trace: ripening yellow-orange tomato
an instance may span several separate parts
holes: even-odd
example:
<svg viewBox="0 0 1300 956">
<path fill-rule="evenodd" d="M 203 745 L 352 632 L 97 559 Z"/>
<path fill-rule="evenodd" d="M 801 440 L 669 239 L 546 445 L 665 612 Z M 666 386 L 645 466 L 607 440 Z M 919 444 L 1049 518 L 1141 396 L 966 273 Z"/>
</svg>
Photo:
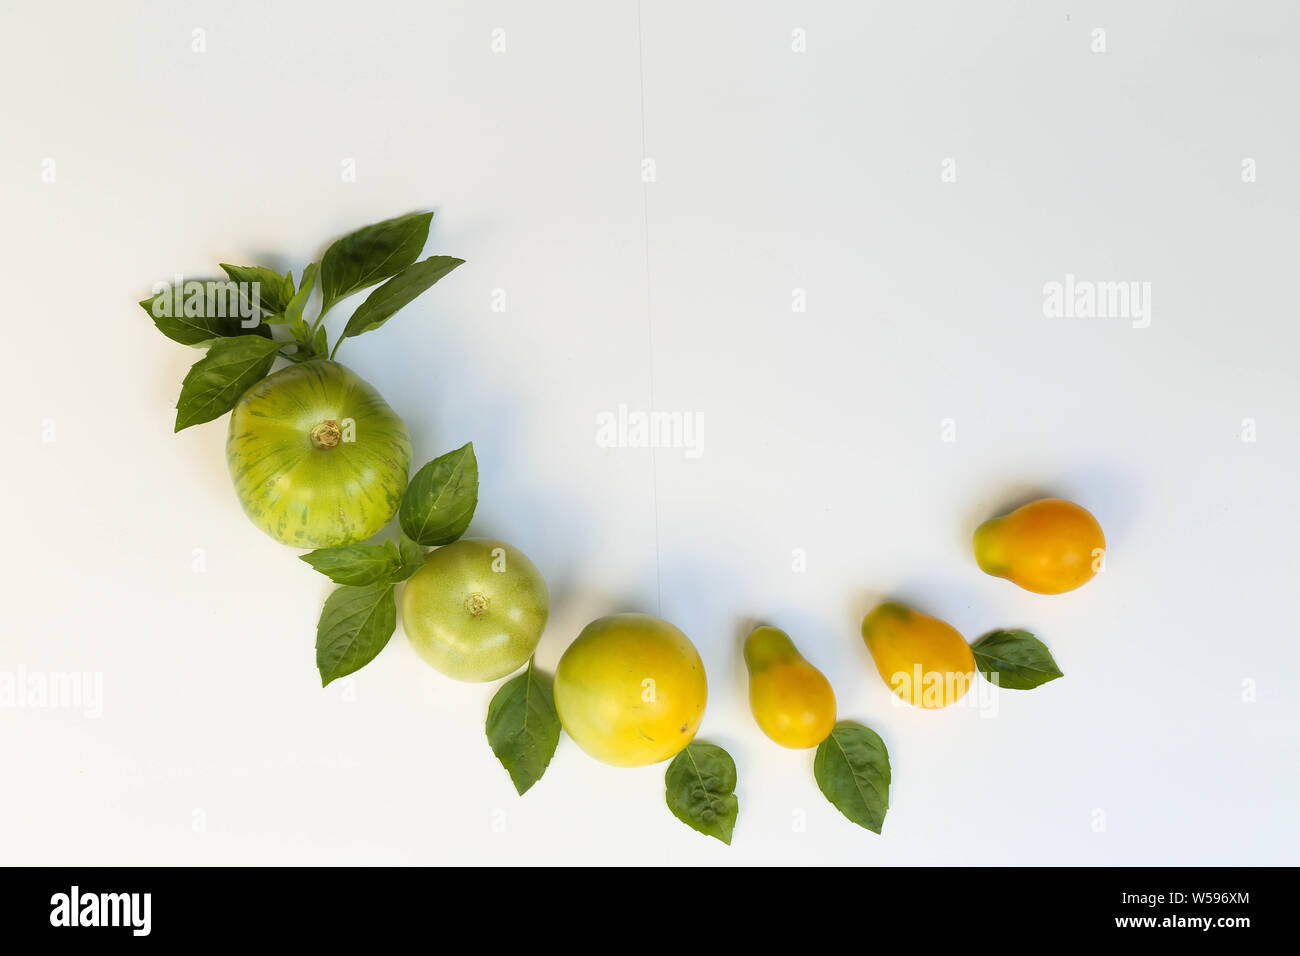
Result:
<svg viewBox="0 0 1300 956">
<path fill-rule="evenodd" d="M 836 722 L 836 700 L 829 681 L 800 654 L 787 634 L 777 628 L 764 626 L 755 629 L 747 638 L 744 647 L 744 656 L 750 675 L 750 705 L 756 721 L 767 736 L 780 745 L 794 749 L 804 749 L 817 746 L 829 735 Z"/>
<path fill-rule="evenodd" d="M 890 601 L 880 604 L 865 617 L 862 624 L 862 634 L 881 676 L 899 697 L 916 706 L 933 709 L 947 706 L 964 697 L 974 681 L 975 663 L 971 647 L 961 634 L 945 622 L 899 603 Z"/>
<path fill-rule="evenodd" d="M 699 729 L 707 700 L 707 681 L 701 657 L 686 635 L 667 621 L 644 614 L 624 613 L 600 618 L 586 626 L 560 658 L 554 678 L 554 698 L 561 725 L 582 750 L 601 761 L 616 766 L 639 766 L 667 760 L 685 748 Z"/>
<path fill-rule="evenodd" d="M 1005 578 L 1029 591 L 1042 594 L 1058 594 L 1078 588 L 1089 581 L 1101 567 L 1105 552 L 1105 540 L 1099 523 L 1085 508 L 1064 499 L 1047 498 L 1029 503 L 1004 516 L 985 521 L 975 532 L 974 549 L 978 564 L 986 573 Z"/>
</svg>

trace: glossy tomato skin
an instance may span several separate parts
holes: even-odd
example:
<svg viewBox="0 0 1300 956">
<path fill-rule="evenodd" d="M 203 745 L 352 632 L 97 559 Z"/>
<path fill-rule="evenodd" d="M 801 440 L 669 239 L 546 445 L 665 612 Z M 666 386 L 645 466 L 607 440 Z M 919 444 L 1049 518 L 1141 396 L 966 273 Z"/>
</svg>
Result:
<svg viewBox="0 0 1300 956">
<path fill-rule="evenodd" d="M 254 524 L 283 544 L 308 550 L 362 541 L 379 531 L 396 512 L 407 482 L 412 446 L 407 426 L 372 386 L 344 366 L 322 359 L 286 367 L 253 385 L 241 398 L 232 413 L 227 444 L 227 463 L 241 506 Z"/>
<path fill-rule="evenodd" d="M 974 550 L 978 564 L 986 573 L 1007 579 L 1026 590 L 1041 594 L 1060 594 L 1079 588 L 1095 576 L 1105 555 L 1105 538 L 1097 519 L 1083 507 L 1064 499 L 1048 498 L 1031 502 L 1006 515 L 985 521 L 974 533 Z"/>
<path fill-rule="evenodd" d="M 668 622 L 645 614 L 625 613 L 603 617 L 588 624 L 564 653 L 555 671 L 554 694 L 558 715 L 566 732 L 586 753 L 610 765 L 628 767 L 657 763 L 675 756 L 696 736 L 707 702 L 707 679 L 698 651 L 684 633 Z"/>
<path fill-rule="evenodd" d="M 862 635 L 882 678 L 900 698 L 915 706 L 930 709 L 944 708 L 961 699 L 973 685 L 976 667 L 973 652 L 964 637 L 946 622 L 894 601 L 885 601 L 867 614 L 862 623 Z"/>
<path fill-rule="evenodd" d="M 402 600 L 402 625 L 415 650 L 427 663 L 445 675 L 465 682 L 484 682 L 504 677 L 526 664 L 537 647 L 549 613 L 549 595 L 541 572 L 522 552 L 504 542 L 488 539 L 464 538 L 430 552 L 425 563 L 405 584 Z"/>
<path fill-rule="evenodd" d="M 744 645 L 743 654 L 750 675 L 749 692 L 751 710 L 760 728 L 774 742 L 791 749 L 805 749 L 817 746 L 830 734 L 836 724 L 836 703 L 833 690 L 826 677 L 801 655 L 788 635 L 775 627 L 761 626 L 750 633 Z"/>
</svg>

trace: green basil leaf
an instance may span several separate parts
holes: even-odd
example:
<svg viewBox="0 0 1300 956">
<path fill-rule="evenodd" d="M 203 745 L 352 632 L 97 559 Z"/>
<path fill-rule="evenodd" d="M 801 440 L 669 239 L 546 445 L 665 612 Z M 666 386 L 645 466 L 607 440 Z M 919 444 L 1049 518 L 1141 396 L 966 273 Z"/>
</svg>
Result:
<svg viewBox="0 0 1300 956">
<path fill-rule="evenodd" d="M 362 586 L 388 580 L 401 564 L 401 558 L 396 547 L 391 541 L 381 545 L 345 545 L 315 550 L 299 558 L 336 583 L 344 585 Z"/>
<path fill-rule="evenodd" d="M 292 277 L 283 275 L 268 268 L 259 266 L 240 266 L 223 263 L 219 265 L 234 282 L 256 284 L 260 308 L 265 314 L 278 315 L 285 311 L 294 294 Z M 245 301 L 251 303 L 251 299 L 245 295 Z"/>
<path fill-rule="evenodd" d="M 268 338 L 272 335 L 260 315 L 256 317 L 257 323 L 246 327 L 242 324 L 245 319 L 238 314 L 240 309 L 238 293 L 234 288 L 226 288 L 227 280 L 192 280 L 202 285 L 205 291 L 203 295 L 191 295 L 187 303 L 184 295 L 178 310 L 172 286 L 140 302 L 160 332 L 173 341 L 192 347 L 206 347 L 221 338 L 255 335 Z M 220 286 L 220 297 L 213 296 L 211 303 L 206 291 L 209 282 Z"/>
<path fill-rule="evenodd" d="M 463 264 L 464 260 L 448 256 L 434 256 L 411 265 L 373 291 L 351 316 L 342 334 L 342 338 L 353 337 L 381 326 L 394 314 L 408 304 L 459 265 Z"/>
<path fill-rule="evenodd" d="M 819 788 L 831 803 L 853 823 L 880 834 L 888 807 L 888 792 L 891 778 L 888 752 L 881 738 L 867 727 L 851 722 L 840 722 L 817 748 L 814 763 L 814 775 Z"/>
<path fill-rule="evenodd" d="M 311 345 L 312 351 L 317 355 L 324 358 L 328 357 L 329 353 L 328 337 L 325 326 L 321 325 L 315 332 Z"/>
<path fill-rule="evenodd" d="M 215 419 L 233 408 L 240 397 L 252 384 L 266 375 L 273 365 L 280 343 L 270 339 L 252 336 L 216 340 L 204 358 L 195 363 L 185 377 L 177 404 L 175 431 Z"/>
<path fill-rule="evenodd" d="M 424 565 L 426 558 L 426 554 L 423 547 L 403 534 L 401 534 L 399 545 L 400 564 L 392 576 L 394 581 L 406 580 Z"/>
<path fill-rule="evenodd" d="M 302 322 L 303 312 L 313 290 L 319 266 L 314 262 L 304 268 L 300 287 L 287 304 L 284 313 L 284 321 L 292 325 Z"/>
<path fill-rule="evenodd" d="M 1020 630 L 990 632 L 979 639 L 972 647 L 978 669 L 1001 687 L 1012 689 L 1031 689 L 1063 676 L 1047 647 L 1029 632 Z"/>
<path fill-rule="evenodd" d="M 295 342 L 301 347 L 300 351 L 309 352 L 313 335 L 310 327 L 301 317 L 288 323 Z"/>
<path fill-rule="evenodd" d="M 369 663 L 386 645 L 396 628 L 396 606 L 392 583 L 382 582 L 362 587 L 344 586 L 336 589 L 325 602 L 317 627 L 316 657 L 323 687 L 335 679 L 352 673 Z"/>
<path fill-rule="evenodd" d="M 692 742 L 672 760 L 665 774 L 666 800 L 670 811 L 687 826 L 730 845 L 738 813 L 738 799 L 734 792 L 737 782 L 737 773 L 734 761 L 724 749 L 710 743 Z"/>
<path fill-rule="evenodd" d="M 433 213 L 429 212 L 398 217 L 367 226 L 341 238 L 331 245 L 321 260 L 320 280 L 323 295 L 322 316 L 340 299 L 392 277 L 416 261 L 426 242 Z"/>
<path fill-rule="evenodd" d="M 478 474 L 476 460 L 471 442 L 431 461 L 415 472 L 405 492 L 398 513 L 400 526 L 407 536 L 424 546 L 441 546 L 455 541 L 467 530 L 476 508 L 478 488 Z"/>
<path fill-rule="evenodd" d="M 506 682 L 495 694 L 490 704 L 486 724 L 486 733 L 492 750 L 509 774 L 518 794 L 522 795 L 542 777 L 555 751 L 559 739 L 561 727 L 554 702 L 551 680 L 537 672 L 531 659 L 525 673 Z"/>
</svg>

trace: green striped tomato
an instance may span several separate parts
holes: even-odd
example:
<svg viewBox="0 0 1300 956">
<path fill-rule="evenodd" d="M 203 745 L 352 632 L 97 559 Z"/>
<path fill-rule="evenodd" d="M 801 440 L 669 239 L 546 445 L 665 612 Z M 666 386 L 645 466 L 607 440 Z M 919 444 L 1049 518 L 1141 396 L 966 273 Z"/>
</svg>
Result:
<svg viewBox="0 0 1300 956">
<path fill-rule="evenodd" d="M 412 445 L 407 427 L 374 388 L 344 366 L 322 359 L 286 367 L 256 383 L 242 396 L 232 412 L 226 458 L 239 501 L 253 523 L 280 542 L 294 547 L 311 549 L 341 545 L 366 539 L 381 529 L 396 511 L 407 482 Z"/>
</svg>

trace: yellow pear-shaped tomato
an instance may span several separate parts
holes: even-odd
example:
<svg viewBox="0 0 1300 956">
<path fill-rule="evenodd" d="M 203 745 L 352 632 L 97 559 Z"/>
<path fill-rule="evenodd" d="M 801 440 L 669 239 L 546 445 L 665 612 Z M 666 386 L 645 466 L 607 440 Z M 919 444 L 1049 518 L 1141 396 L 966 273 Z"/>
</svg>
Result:
<svg viewBox="0 0 1300 956">
<path fill-rule="evenodd" d="M 638 766 L 660 762 L 676 755 L 693 739 L 700 725 L 708 696 L 704 665 L 688 637 L 666 621 L 644 614 L 616 614 L 589 623 L 561 657 L 555 673 L 554 688 L 555 705 L 563 728 L 587 754 L 614 766 Z"/>
<path fill-rule="evenodd" d="M 1105 541 L 1101 527 L 1092 514 L 1078 505 L 1061 499 L 1049 498 L 1028 503 L 1005 516 L 985 521 L 974 533 L 974 550 L 980 568 L 991 575 L 1005 578 L 1029 591 L 1042 594 L 1058 594 L 1078 588 L 1090 580 L 1100 568 L 1105 552 Z"/>
<path fill-rule="evenodd" d="M 765 626 L 755 629 L 747 638 L 744 647 L 744 657 L 750 674 L 749 691 L 751 709 L 759 726 L 768 737 L 782 746 L 794 749 L 804 749 L 817 746 L 829 735 L 836 722 L 836 701 L 829 681 L 800 654 L 787 634 L 777 628 Z"/>
<path fill-rule="evenodd" d="M 898 696 L 911 704 L 925 708 L 943 708 L 962 698 L 968 691 L 974 679 L 975 663 L 970 645 L 954 628 L 940 620 L 896 602 L 885 602 L 873 609 L 862 621 L 862 634 L 882 677 Z"/>
</svg>

